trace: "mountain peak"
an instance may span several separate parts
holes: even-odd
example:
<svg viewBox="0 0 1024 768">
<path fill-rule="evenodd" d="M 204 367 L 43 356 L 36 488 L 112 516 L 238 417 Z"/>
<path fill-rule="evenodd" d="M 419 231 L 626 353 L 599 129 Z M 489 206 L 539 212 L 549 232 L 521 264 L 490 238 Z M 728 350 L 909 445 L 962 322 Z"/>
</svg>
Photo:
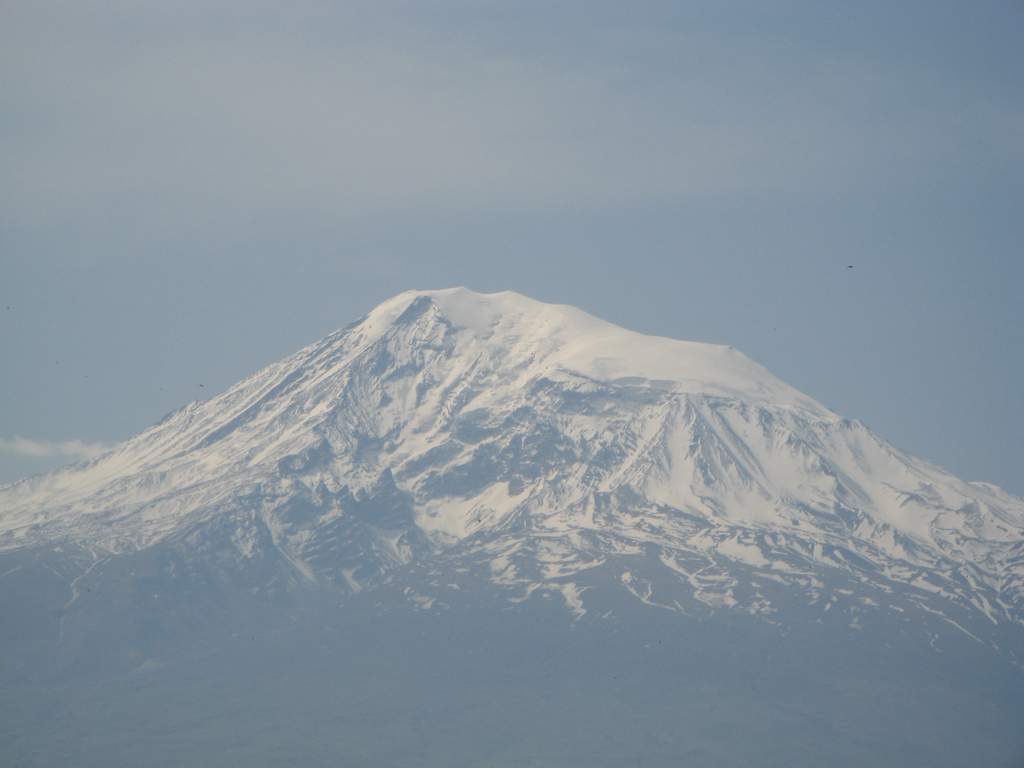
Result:
<svg viewBox="0 0 1024 768">
<path fill-rule="evenodd" d="M 395 323 L 414 304 L 428 302 L 455 328 L 470 335 L 480 350 L 522 360 L 530 359 L 538 369 L 559 370 L 606 382 L 627 379 L 652 380 L 679 392 L 741 398 L 805 411 L 828 421 L 837 418 L 823 406 L 778 379 L 773 374 L 731 346 L 681 340 L 644 334 L 617 326 L 570 305 L 542 302 L 513 291 L 481 293 L 462 287 L 406 291 L 382 302 L 362 321 L 373 338 Z"/>
</svg>

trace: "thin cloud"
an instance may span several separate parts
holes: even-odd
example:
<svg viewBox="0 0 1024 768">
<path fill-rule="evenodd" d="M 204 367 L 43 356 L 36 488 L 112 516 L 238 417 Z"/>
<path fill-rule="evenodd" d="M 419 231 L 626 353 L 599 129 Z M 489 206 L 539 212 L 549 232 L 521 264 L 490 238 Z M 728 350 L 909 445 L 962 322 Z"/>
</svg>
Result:
<svg viewBox="0 0 1024 768">
<path fill-rule="evenodd" d="M 6 158 L 0 202 L 9 226 L 37 230 L 59 220 L 63 226 L 111 228 L 111 211 L 142 231 L 248 230 L 255 219 L 302 215 L 316 222 L 423 211 L 599 209 L 719 195 L 802 196 L 847 191 L 852 182 L 930 166 L 950 154 L 950 135 L 974 146 L 990 133 L 989 122 L 972 104 L 957 111 L 971 120 L 954 135 L 936 115 L 922 109 L 897 111 L 909 89 L 938 88 L 925 78 L 862 61 L 827 56 L 813 66 L 777 58 L 766 68 L 761 49 L 741 54 L 721 36 L 681 29 L 659 30 L 651 22 L 615 34 L 622 56 L 608 57 L 600 25 L 587 27 L 566 46 L 542 55 L 486 34 L 480 41 L 457 24 L 419 16 L 404 24 L 344 5 L 294 29 L 266 8 L 251 15 L 230 1 L 215 11 L 169 15 L 158 6 L 138 6 L 130 13 L 104 13 L 67 3 L 58 14 L 27 4 L 14 8 L 0 38 L 0 67 L 13 73 L 4 105 L 16 118 L 0 137 L 0 154 Z M 237 31 L 227 39 L 216 33 L 222 27 Z"/>
<path fill-rule="evenodd" d="M 12 454 L 24 457 L 35 458 L 50 458 L 89 459 L 97 457 L 109 449 L 109 445 L 97 442 L 87 442 L 75 439 L 63 441 L 45 441 L 35 440 L 18 436 L 10 438 L 0 438 L 0 453 Z"/>
</svg>

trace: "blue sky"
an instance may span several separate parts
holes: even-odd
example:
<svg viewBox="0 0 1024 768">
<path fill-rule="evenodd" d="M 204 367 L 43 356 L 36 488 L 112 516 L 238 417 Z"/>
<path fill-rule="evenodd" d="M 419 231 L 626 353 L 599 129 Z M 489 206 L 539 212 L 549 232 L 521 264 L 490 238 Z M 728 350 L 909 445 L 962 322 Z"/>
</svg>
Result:
<svg viewBox="0 0 1024 768">
<path fill-rule="evenodd" d="M 188 4 L 8 3 L 0 10 L 0 481 L 46 469 L 139 431 L 176 406 L 223 387 L 353 319 L 399 290 L 463 284 L 481 290 L 514 289 L 543 300 L 566 302 L 638 331 L 734 345 L 801 390 L 907 449 L 970 479 L 989 480 L 1024 495 L 1024 313 L 1021 309 L 1024 171 L 1024 7 L 1019 3 L 495 3 L 480 1 L 431 3 L 211 2 Z"/>
</svg>

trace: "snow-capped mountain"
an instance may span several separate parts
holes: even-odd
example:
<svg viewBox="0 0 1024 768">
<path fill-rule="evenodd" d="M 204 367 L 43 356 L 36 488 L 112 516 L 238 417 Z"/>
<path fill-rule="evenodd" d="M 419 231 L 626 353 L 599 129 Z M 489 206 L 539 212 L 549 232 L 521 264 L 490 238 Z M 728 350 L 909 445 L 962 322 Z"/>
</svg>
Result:
<svg viewBox="0 0 1024 768">
<path fill-rule="evenodd" d="M 1024 502 L 989 485 L 969 483 L 897 450 L 857 422 L 845 420 L 790 387 L 732 348 L 643 336 L 571 309 L 514 295 L 452 290 L 401 293 L 362 319 L 205 401 L 192 403 L 93 461 L 0 488 L 0 763 L 35 766 L 183 765 L 550 766 L 907 766 L 1019 765 L 1024 746 L 1019 714 L 1024 703 Z"/>
<path fill-rule="evenodd" d="M 892 447 L 858 422 L 841 418 L 730 347 L 644 336 L 609 324 L 572 307 L 542 303 L 511 292 L 484 294 L 460 288 L 401 293 L 352 324 L 206 401 L 193 402 L 91 462 L 0 488 L 0 553 L 59 546 L 74 556 L 67 572 L 75 587 L 127 554 L 171 547 L 187 560 L 210 559 L 237 573 L 273 562 L 291 589 L 326 588 L 345 595 L 399 582 L 415 605 L 436 610 L 468 583 L 493 585 L 496 600 L 521 601 L 535 593 L 558 595 L 574 618 L 585 616 L 612 590 L 675 612 L 742 610 L 775 622 L 788 606 L 840 614 L 855 629 L 875 615 L 930 617 L 986 644 L 1017 646 L 1024 621 L 1024 502 L 988 484 L 966 482 Z"/>
</svg>

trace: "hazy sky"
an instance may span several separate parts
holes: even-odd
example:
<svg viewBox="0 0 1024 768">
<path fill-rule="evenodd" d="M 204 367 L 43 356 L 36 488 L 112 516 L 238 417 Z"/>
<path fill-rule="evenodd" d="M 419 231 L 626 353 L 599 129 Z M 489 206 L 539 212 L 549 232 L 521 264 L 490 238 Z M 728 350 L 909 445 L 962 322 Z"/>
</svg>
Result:
<svg viewBox="0 0 1024 768">
<path fill-rule="evenodd" d="M 464 284 L 480 290 L 514 289 L 540 299 L 569 303 L 636 330 L 737 346 L 793 385 L 846 416 L 861 419 L 892 442 L 969 478 L 989 480 L 1024 495 L 1024 4 L 1017 2 L 595 2 L 279 3 L 261 2 L 121 3 L 2 1 L 0 14 L 0 482 L 54 466 L 133 434 L 178 405 L 220 388 L 344 324 L 399 290 Z"/>
</svg>

